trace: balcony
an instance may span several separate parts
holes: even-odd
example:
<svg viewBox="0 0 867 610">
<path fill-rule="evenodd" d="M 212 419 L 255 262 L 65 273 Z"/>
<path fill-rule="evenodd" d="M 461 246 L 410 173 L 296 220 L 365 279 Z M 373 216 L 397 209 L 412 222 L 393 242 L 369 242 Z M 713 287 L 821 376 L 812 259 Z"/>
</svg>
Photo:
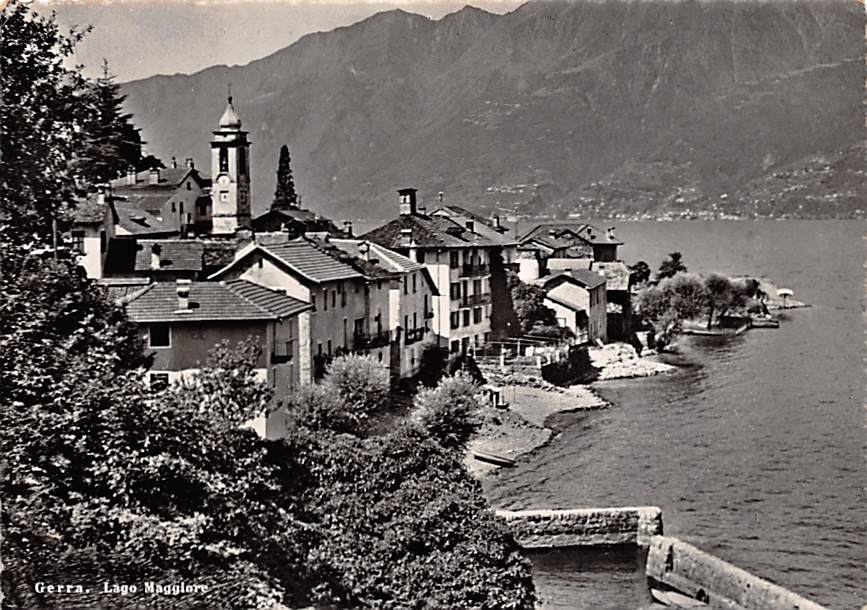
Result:
<svg viewBox="0 0 867 610">
<path fill-rule="evenodd" d="M 291 361 L 293 357 L 294 340 L 275 344 L 270 357 L 271 364 L 284 364 Z"/>
<path fill-rule="evenodd" d="M 424 337 L 422 336 L 430 330 L 426 327 L 419 327 L 412 329 L 407 329 L 405 332 L 405 344 L 408 345 L 419 341 Z"/>
<path fill-rule="evenodd" d="M 467 307 L 471 307 L 485 305 L 491 303 L 491 297 L 490 293 L 485 293 L 483 294 L 477 294 L 466 296 L 462 301 L 462 306 Z"/>
<path fill-rule="evenodd" d="M 390 333 L 387 331 L 381 331 L 381 332 L 370 334 L 355 334 L 353 337 L 353 346 L 356 351 L 373 349 L 388 346 L 390 342 Z"/>
<path fill-rule="evenodd" d="M 463 264 L 460 270 L 460 277 L 471 277 L 475 276 L 486 275 L 489 273 L 487 264 L 481 263 L 474 264 Z"/>
</svg>

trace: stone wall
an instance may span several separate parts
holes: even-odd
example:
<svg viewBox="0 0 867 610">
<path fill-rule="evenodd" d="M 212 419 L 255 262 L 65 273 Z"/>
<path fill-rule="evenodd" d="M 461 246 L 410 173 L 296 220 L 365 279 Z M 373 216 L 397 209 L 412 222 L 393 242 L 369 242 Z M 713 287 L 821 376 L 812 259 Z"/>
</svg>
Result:
<svg viewBox="0 0 867 610">
<path fill-rule="evenodd" d="M 665 584 L 688 596 L 706 601 L 710 609 L 744 610 L 824 610 L 820 606 L 779 586 L 764 580 L 675 538 L 654 535 L 650 543 L 646 567 L 646 575 L 654 581 Z"/>
<path fill-rule="evenodd" d="M 525 548 L 540 548 L 635 544 L 647 546 L 652 536 L 662 535 L 662 512 L 658 507 L 618 507 L 614 508 L 593 508 L 562 510 L 535 510 L 517 511 L 499 510 L 495 513 L 507 522 L 519 544 Z"/>
</svg>

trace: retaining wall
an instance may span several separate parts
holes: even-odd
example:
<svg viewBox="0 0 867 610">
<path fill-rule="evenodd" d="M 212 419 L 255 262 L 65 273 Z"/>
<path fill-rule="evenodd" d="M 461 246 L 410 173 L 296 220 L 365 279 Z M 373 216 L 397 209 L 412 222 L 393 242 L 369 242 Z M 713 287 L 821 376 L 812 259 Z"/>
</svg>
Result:
<svg viewBox="0 0 867 610">
<path fill-rule="evenodd" d="M 825 610 L 821 606 L 768 581 L 764 580 L 675 538 L 654 535 L 650 542 L 646 566 L 646 575 L 654 580 L 665 584 L 689 596 L 706 600 L 710 609 L 741 610 Z"/>
<path fill-rule="evenodd" d="M 540 548 L 635 544 L 646 546 L 650 543 L 651 537 L 661 535 L 663 531 L 661 509 L 657 507 L 618 507 L 614 508 L 592 508 L 561 510 L 535 510 L 517 511 L 499 510 L 495 513 L 509 524 L 518 543 L 525 548 Z"/>
</svg>

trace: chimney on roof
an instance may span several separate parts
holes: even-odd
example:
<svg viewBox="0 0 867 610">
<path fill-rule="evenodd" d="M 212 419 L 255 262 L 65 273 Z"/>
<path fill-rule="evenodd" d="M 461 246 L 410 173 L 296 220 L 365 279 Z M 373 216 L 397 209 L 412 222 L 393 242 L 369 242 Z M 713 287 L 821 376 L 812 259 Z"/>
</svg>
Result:
<svg viewBox="0 0 867 610">
<path fill-rule="evenodd" d="M 191 285 L 191 280 L 187 279 L 178 279 L 176 282 L 176 290 L 178 302 L 178 311 L 190 311 L 190 304 L 189 300 Z"/>
<path fill-rule="evenodd" d="M 370 254 L 370 246 L 369 242 L 365 240 L 359 244 L 358 249 L 361 259 L 365 261 L 369 261 L 370 257 L 369 252 Z"/>
<path fill-rule="evenodd" d="M 438 201 L 440 205 L 442 205 L 444 200 L 444 192 L 440 191 L 439 193 L 438 191 Z"/>
<path fill-rule="evenodd" d="M 399 212 L 401 216 L 417 214 L 417 208 L 416 197 L 417 189 L 413 188 L 405 188 L 398 190 L 400 203 Z"/>
<path fill-rule="evenodd" d="M 418 213 L 419 215 L 426 216 L 427 215 L 425 206 L 421 206 L 419 207 L 418 208 Z"/>
<path fill-rule="evenodd" d="M 103 206 L 106 202 L 106 194 L 108 185 L 104 184 L 97 184 L 97 203 Z"/>
<path fill-rule="evenodd" d="M 465 224 L 467 230 L 471 232 L 474 232 L 475 225 L 473 220 L 467 220 Z"/>
<path fill-rule="evenodd" d="M 353 232 L 353 225 L 351 221 L 348 220 L 343 222 L 344 230 L 345 235 L 350 238 L 354 237 Z"/>
<path fill-rule="evenodd" d="M 177 161 L 175 156 L 172 156 L 171 159 L 171 168 L 173 169 L 177 169 Z"/>
<path fill-rule="evenodd" d="M 494 226 L 497 230 L 498 229 L 502 228 L 500 222 L 500 216 L 495 214 L 493 217 Z"/>
<path fill-rule="evenodd" d="M 126 184 L 129 186 L 134 186 L 136 183 L 136 169 L 132 166 L 128 166 L 126 173 Z"/>
<path fill-rule="evenodd" d="M 616 236 L 615 238 L 614 231 L 615 227 L 608 227 L 606 231 L 606 236 L 609 241 L 616 241 Z"/>
<path fill-rule="evenodd" d="M 194 169 L 194 163 L 193 158 L 185 158 L 185 162 L 184 164 L 186 169 Z"/>
<path fill-rule="evenodd" d="M 245 226 L 239 226 L 234 233 L 237 244 L 237 250 L 240 250 L 254 241 L 254 234 L 252 230 Z"/>
<path fill-rule="evenodd" d="M 161 246 L 158 244 L 153 244 L 151 248 L 151 262 L 150 266 L 152 270 L 161 270 Z"/>
<path fill-rule="evenodd" d="M 590 240 L 594 240 L 594 236 L 593 227 L 589 226 L 588 227 L 588 235 Z"/>
<path fill-rule="evenodd" d="M 557 231 L 553 229 L 550 229 L 549 232 L 548 232 L 551 237 L 556 238 L 557 236 Z"/>
<path fill-rule="evenodd" d="M 155 185 L 159 184 L 160 178 L 160 172 L 158 168 L 153 168 L 149 171 L 148 182 L 151 185 Z"/>
</svg>

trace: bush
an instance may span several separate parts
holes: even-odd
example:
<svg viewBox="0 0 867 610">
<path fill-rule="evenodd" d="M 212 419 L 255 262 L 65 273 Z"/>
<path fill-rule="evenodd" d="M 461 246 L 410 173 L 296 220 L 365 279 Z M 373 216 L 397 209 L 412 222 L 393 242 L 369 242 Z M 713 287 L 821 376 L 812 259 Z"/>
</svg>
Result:
<svg viewBox="0 0 867 610">
<path fill-rule="evenodd" d="M 376 411 L 386 409 L 389 403 L 390 382 L 387 369 L 371 357 L 351 354 L 335 358 L 329 366 L 322 383 L 323 387 L 337 394 L 353 412 L 352 417 L 362 421 Z"/>
<path fill-rule="evenodd" d="M 341 433 L 359 434 L 363 424 L 363 419 L 356 410 L 349 407 L 343 397 L 332 388 L 319 384 L 303 385 L 296 389 L 288 399 L 286 409 L 288 422 L 287 429 L 291 430 L 301 427 L 314 431 L 330 431 Z"/>
<path fill-rule="evenodd" d="M 482 402 L 478 386 L 468 374 L 459 372 L 453 376 L 443 378 L 436 388 L 427 388 L 420 391 L 414 399 L 415 410 L 413 419 L 422 426 L 434 440 L 444 447 L 462 452 L 481 424 L 478 412 Z"/>
</svg>

